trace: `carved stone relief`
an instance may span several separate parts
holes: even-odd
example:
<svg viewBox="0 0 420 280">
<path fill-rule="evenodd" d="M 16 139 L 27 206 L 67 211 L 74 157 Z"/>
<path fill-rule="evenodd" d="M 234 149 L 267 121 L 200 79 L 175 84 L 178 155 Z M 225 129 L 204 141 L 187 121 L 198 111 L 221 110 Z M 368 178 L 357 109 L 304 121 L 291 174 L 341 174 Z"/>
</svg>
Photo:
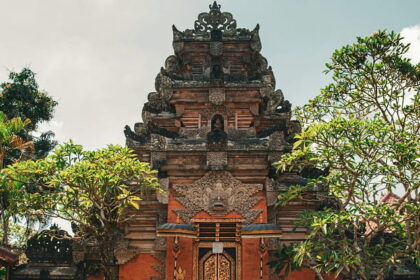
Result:
<svg viewBox="0 0 420 280">
<path fill-rule="evenodd" d="M 266 178 L 266 194 L 267 206 L 272 206 L 276 203 L 279 192 L 275 191 L 273 185 L 274 182 L 273 179 Z"/>
<path fill-rule="evenodd" d="M 265 103 L 264 101 L 263 109 L 264 113 L 268 115 L 276 113 L 276 109 L 281 105 L 283 104 L 284 100 L 284 96 L 281 90 L 279 89 L 275 91 L 270 91 L 269 95 L 264 98 Z"/>
<path fill-rule="evenodd" d="M 166 256 L 166 252 L 157 252 L 152 254 L 154 258 L 156 258 L 160 263 L 161 264 L 153 265 L 152 266 L 152 267 L 155 271 L 159 273 L 160 276 L 155 276 L 150 279 L 153 280 L 164 280 L 165 278 L 165 266 Z"/>
<path fill-rule="evenodd" d="M 171 88 L 173 83 L 172 80 L 167 74 L 163 68 L 162 67 L 160 74 L 159 72 L 155 79 L 155 87 L 156 91 L 160 92 L 165 88 Z"/>
<path fill-rule="evenodd" d="M 226 168 L 227 164 L 227 153 L 225 152 L 207 152 L 207 165 L 210 170 L 214 171 L 223 170 Z"/>
<path fill-rule="evenodd" d="M 281 131 L 276 131 L 269 136 L 269 148 L 273 150 L 278 150 L 282 148 L 285 143 L 284 137 L 284 133 Z"/>
<path fill-rule="evenodd" d="M 210 130 L 210 126 L 204 126 L 200 128 L 191 129 L 193 128 L 187 128 L 181 127 L 179 131 L 180 135 L 181 135 L 188 138 L 205 138 L 208 132 L 209 134 Z"/>
<path fill-rule="evenodd" d="M 236 21 L 233 17 L 231 13 L 225 12 L 220 11 L 221 6 L 214 2 L 213 5 L 209 5 L 210 11 L 209 13 L 204 12 L 199 14 L 197 19 L 194 24 L 194 28 L 196 32 L 202 32 L 204 33 L 209 32 L 212 30 L 218 30 L 226 32 L 232 31 L 236 31 Z"/>
<path fill-rule="evenodd" d="M 229 139 L 234 138 L 232 139 L 240 138 L 244 138 L 255 137 L 256 135 L 256 131 L 255 127 L 250 127 L 246 129 L 237 129 L 233 127 L 228 127 L 227 130 L 228 137 Z"/>
<path fill-rule="evenodd" d="M 269 238 L 268 243 L 268 250 L 273 251 L 275 251 L 281 249 L 281 239 L 279 238 Z"/>
<path fill-rule="evenodd" d="M 168 238 L 164 237 L 157 237 L 154 242 L 154 249 L 157 251 L 166 251 L 166 239 Z"/>
<path fill-rule="evenodd" d="M 159 182 L 160 188 L 164 191 L 162 192 L 158 192 L 156 193 L 157 199 L 160 203 L 164 204 L 168 204 L 168 192 L 169 182 L 169 178 L 159 178 Z"/>
<path fill-rule="evenodd" d="M 245 184 L 235 178 L 230 172 L 224 171 L 210 171 L 201 178 L 192 184 L 184 185 L 174 185 L 174 190 L 181 195 L 174 198 L 181 203 L 186 209 L 182 209 L 172 210 L 183 220 L 187 222 L 199 212 L 204 211 L 214 216 L 224 216 L 228 213 L 235 211 L 242 215 L 246 219 L 246 223 L 250 223 L 257 218 L 261 210 L 250 209 L 261 200 L 261 197 L 254 197 L 256 193 L 262 190 L 262 184 Z"/>
<path fill-rule="evenodd" d="M 166 253 L 166 242 L 167 238 L 165 237 L 156 237 L 155 241 L 154 242 L 154 250 L 159 251 L 165 251 Z M 157 227 L 165 223 L 167 223 L 167 209 L 162 209 L 158 211 L 157 216 L 156 223 L 156 227 Z M 161 257 L 161 254 L 156 254 L 155 258 Z M 165 258 L 163 257 L 162 259 L 158 259 L 162 262 L 164 262 Z"/>
<path fill-rule="evenodd" d="M 211 55 L 214 56 L 221 56 L 223 53 L 223 42 L 210 42 L 210 50 L 209 50 Z"/>
<path fill-rule="evenodd" d="M 215 105 L 222 105 L 225 101 L 226 95 L 225 97 L 225 92 L 224 88 L 210 88 L 209 91 L 209 102 Z"/>
<path fill-rule="evenodd" d="M 214 115 L 218 114 L 222 116 L 223 116 L 224 120 L 227 120 L 227 117 L 234 116 L 234 115 L 230 110 L 228 107 L 224 106 L 216 105 L 214 105 L 210 107 L 203 110 L 203 117 L 206 117 L 208 121 L 208 125 L 210 126 L 211 125 L 211 121 Z M 225 128 L 227 125 L 228 124 L 225 124 Z"/>
<path fill-rule="evenodd" d="M 262 48 L 262 47 L 259 35 L 259 24 L 257 24 L 257 25 L 253 31 L 251 31 L 251 43 L 250 45 L 251 49 L 257 52 L 260 52 Z"/>
<path fill-rule="evenodd" d="M 260 95 L 262 98 L 270 96 L 269 95 L 271 90 L 272 89 L 267 87 L 263 87 L 261 88 L 260 89 Z"/>
<path fill-rule="evenodd" d="M 165 67 L 164 69 L 167 75 L 171 77 L 175 77 L 180 76 L 181 69 L 181 65 L 180 60 L 177 56 L 173 55 L 170 55 L 165 61 Z"/>
<path fill-rule="evenodd" d="M 129 244 L 129 240 L 125 239 L 122 239 L 115 244 L 114 254 L 116 259 L 116 263 L 120 265 L 126 263 L 132 259 L 140 253 L 140 252 L 139 248 L 135 247 L 130 247 Z"/>
<path fill-rule="evenodd" d="M 157 134 L 152 134 L 151 137 L 151 144 L 154 148 L 162 150 L 164 150 L 167 144 L 165 137 Z"/>
</svg>

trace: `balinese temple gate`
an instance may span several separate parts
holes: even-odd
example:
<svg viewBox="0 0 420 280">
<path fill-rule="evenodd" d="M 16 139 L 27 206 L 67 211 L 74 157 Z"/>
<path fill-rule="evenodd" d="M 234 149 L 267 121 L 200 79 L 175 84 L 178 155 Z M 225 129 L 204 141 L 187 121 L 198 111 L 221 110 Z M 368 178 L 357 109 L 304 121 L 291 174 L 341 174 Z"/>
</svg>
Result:
<svg viewBox="0 0 420 280">
<path fill-rule="evenodd" d="M 134 219 L 125 228 L 125 245 L 116 251 L 120 268 L 120 279 L 234 280 L 281 279 L 269 271 L 268 263 L 274 251 L 280 248 L 281 244 L 302 240 L 305 235 L 305 229 L 292 230 L 298 213 L 304 209 L 315 207 L 315 202 L 296 202 L 280 209 L 274 206 L 279 193 L 290 185 L 302 182 L 302 178 L 296 174 L 278 174 L 271 165 L 284 153 L 290 152 L 293 135 L 300 130 L 299 124 L 291 119 L 291 104 L 285 99 L 281 90 L 277 89 L 272 70 L 267 61 L 261 54 L 261 44 L 258 25 L 252 30 L 237 27 L 237 22 L 230 13 L 221 12 L 220 6 L 216 2 L 209 6 L 211 11 L 199 14 L 193 28 L 181 32 L 173 25 L 173 44 L 174 54 L 167 58 L 155 81 L 156 92 L 150 92 L 142 113 L 143 123 L 136 123 L 133 130 L 126 125 L 125 133 L 128 146 L 137 152 L 140 160 L 148 162 L 157 170 L 161 187 L 166 191 L 143 201 L 139 210 L 129 210 Z"/>
</svg>

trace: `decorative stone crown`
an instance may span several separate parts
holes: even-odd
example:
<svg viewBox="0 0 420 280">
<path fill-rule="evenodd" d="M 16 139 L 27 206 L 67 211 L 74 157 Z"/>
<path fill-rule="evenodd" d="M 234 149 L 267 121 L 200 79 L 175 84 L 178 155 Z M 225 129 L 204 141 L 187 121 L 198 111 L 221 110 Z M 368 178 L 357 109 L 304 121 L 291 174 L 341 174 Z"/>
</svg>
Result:
<svg viewBox="0 0 420 280">
<path fill-rule="evenodd" d="M 225 31 L 236 31 L 236 21 L 233 17 L 231 13 L 225 12 L 220 11 L 221 6 L 215 0 L 212 5 L 209 5 L 210 11 L 209 13 L 204 12 L 199 14 L 198 18 L 195 22 L 194 27 L 195 32 L 210 32 L 214 30 Z"/>
<path fill-rule="evenodd" d="M 223 40 L 223 38 L 229 38 L 229 40 L 247 40 L 252 39 L 259 42 L 258 29 L 259 31 L 259 24 L 251 31 L 245 28 L 237 28 L 237 23 L 232 14 L 228 12 L 221 12 L 221 6 L 215 0 L 213 4 L 209 5 L 210 11 L 208 12 L 203 12 L 199 14 L 197 19 L 194 23 L 194 29 L 187 29 L 183 32 L 179 30 L 173 25 L 173 33 L 174 37 L 173 41 L 177 42 L 185 40 L 189 41 L 190 40 L 206 41 L 218 36 L 221 37 L 217 40 Z"/>
</svg>

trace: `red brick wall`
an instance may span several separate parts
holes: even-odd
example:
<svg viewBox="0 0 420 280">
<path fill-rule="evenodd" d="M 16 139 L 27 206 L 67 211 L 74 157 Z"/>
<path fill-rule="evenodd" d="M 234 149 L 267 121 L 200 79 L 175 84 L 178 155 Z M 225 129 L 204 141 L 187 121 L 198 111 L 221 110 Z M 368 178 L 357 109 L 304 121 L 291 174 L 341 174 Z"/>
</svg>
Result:
<svg viewBox="0 0 420 280">
<path fill-rule="evenodd" d="M 192 245 L 193 240 L 189 238 L 185 238 L 179 237 L 179 245 L 180 249 L 177 258 L 177 268 L 181 266 L 183 270 L 186 270 L 185 280 L 193 280 L 192 273 L 193 275 L 193 243 Z M 166 270 L 166 280 L 173 280 L 174 266 L 174 261 L 175 257 L 172 248 L 173 248 L 174 238 L 168 238 L 167 243 L 167 247 Z"/>
<path fill-rule="evenodd" d="M 139 254 L 139 255 L 125 264 L 120 266 L 120 271 L 119 280 L 150 280 L 151 277 L 155 276 L 159 276 L 159 273 L 151 266 L 160 264 L 160 262 L 152 256 L 148 254 Z M 91 280 L 97 280 L 95 279 L 88 279 Z"/>
</svg>

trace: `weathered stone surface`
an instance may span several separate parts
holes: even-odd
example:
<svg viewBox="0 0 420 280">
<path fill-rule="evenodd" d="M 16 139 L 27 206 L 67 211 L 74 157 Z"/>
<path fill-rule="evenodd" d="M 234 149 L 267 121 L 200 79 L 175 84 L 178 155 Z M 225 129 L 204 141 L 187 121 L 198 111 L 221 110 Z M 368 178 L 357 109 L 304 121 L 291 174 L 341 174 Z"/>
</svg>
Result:
<svg viewBox="0 0 420 280">
<path fill-rule="evenodd" d="M 186 209 L 174 210 L 186 223 L 200 211 L 204 211 L 214 216 L 224 216 L 228 213 L 235 211 L 242 215 L 246 219 L 246 223 L 252 223 L 261 211 L 251 209 L 261 198 L 253 195 L 262 190 L 262 184 L 245 184 L 234 178 L 230 172 L 222 171 L 211 171 L 201 178 L 192 184 L 180 185 L 174 185 L 174 190 L 184 196 L 176 196 L 175 199 L 179 201 Z"/>
<path fill-rule="evenodd" d="M 200 264 L 198 247 L 206 248 L 204 239 L 200 234 L 194 239 L 179 238 L 179 244 L 174 245 L 174 238 L 157 238 L 155 230 L 158 225 L 165 223 L 192 223 L 200 229 L 199 223 L 217 224 L 232 223 L 244 224 L 266 222 L 279 224 L 284 233 L 282 239 L 269 239 L 267 248 L 270 253 L 264 256 L 263 263 L 267 263 L 272 256 L 271 252 L 290 242 L 296 242 L 305 238 L 306 229 L 298 228 L 294 230 L 294 224 L 302 210 L 317 207 L 318 196 L 314 194 L 292 203 L 286 207 L 275 207 L 278 195 L 292 184 L 306 184 L 306 179 L 299 174 L 287 173 L 279 174 L 272 164 L 291 149 L 294 135 L 301 130 L 299 123 L 291 120 L 291 104 L 285 99 L 282 91 L 276 88 L 275 78 L 266 58 L 260 52 L 262 47 L 259 35 L 259 24 L 252 31 L 237 27 L 236 21 L 230 13 L 222 12 L 218 3 L 210 4 L 210 12 L 200 13 L 192 28 L 182 31 L 173 26 L 173 42 L 174 54 L 167 58 L 155 81 L 156 92 L 150 93 L 142 115 L 144 124 L 136 125 L 133 132 L 129 128 L 125 130 L 127 145 L 135 150 L 141 160 L 148 161 L 157 170 L 161 187 L 166 193 L 159 193 L 133 213 L 133 220 L 128 224 L 126 238 L 130 240 L 130 245 L 159 259 L 160 264 L 154 263 L 148 267 L 148 277 L 152 279 L 168 279 L 175 276 L 174 269 L 183 268 L 177 276 L 186 275 L 185 279 L 194 279 Z M 240 248 L 237 279 L 259 279 L 260 275 L 258 240 L 242 240 L 238 231 L 234 244 Z M 177 257 L 177 266 L 164 268 L 163 264 L 173 264 Z M 263 279 L 278 279 L 277 275 L 271 274 Z M 249 278 L 239 277 L 240 273 Z"/>
<path fill-rule="evenodd" d="M 209 102 L 215 105 L 222 105 L 225 101 L 226 97 L 224 88 L 213 88 L 209 89 Z"/>
<path fill-rule="evenodd" d="M 218 171 L 223 170 L 226 168 L 227 164 L 227 153 L 225 152 L 207 152 L 207 165 L 210 170 L 214 171 Z"/>
</svg>

